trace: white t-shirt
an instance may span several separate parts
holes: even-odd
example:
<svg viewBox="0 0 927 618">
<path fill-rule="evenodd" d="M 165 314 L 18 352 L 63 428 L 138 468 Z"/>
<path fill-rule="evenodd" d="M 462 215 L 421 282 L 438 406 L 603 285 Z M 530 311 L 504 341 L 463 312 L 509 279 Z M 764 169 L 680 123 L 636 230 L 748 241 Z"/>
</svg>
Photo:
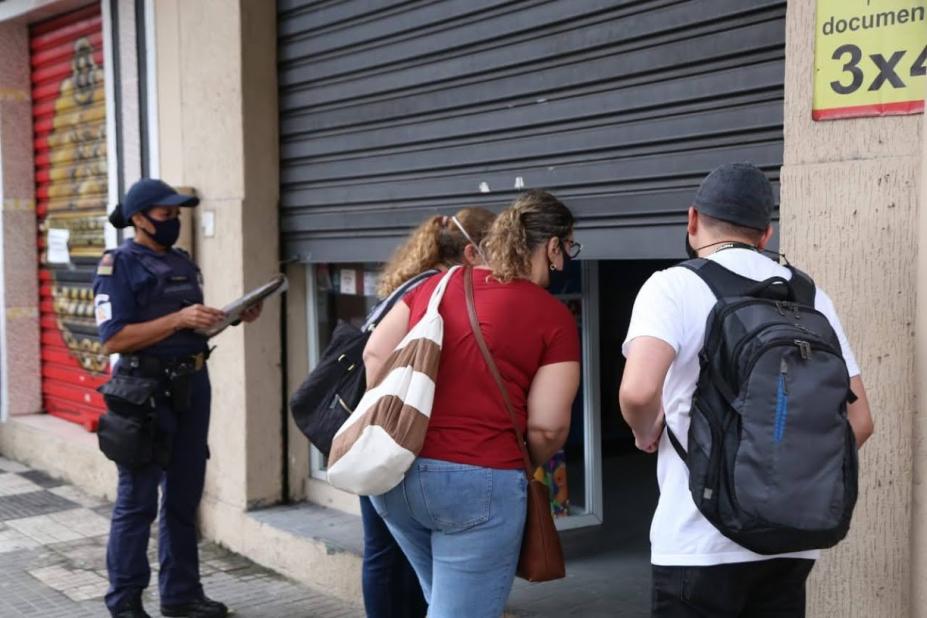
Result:
<svg viewBox="0 0 927 618">
<path fill-rule="evenodd" d="M 699 372 L 698 354 L 703 344 L 707 317 L 716 302 L 715 296 L 697 274 L 683 267 L 673 267 L 653 274 L 641 289 L 636 299 L 628 332 L 622 350 L 626 357 L 630 342 L 640 336 L 655 337 L 668 343 L 677 353 L 668 371 L 663 388 L 662 400 L 667 423 L 686 449 L 690 419 L 689 410 Z M 722 535 L 697 509 L 689 491 L 687 469 L 664 433 L 659 444 L 657 470 L 660 497 L 651 528 L 652 564 L 664 566 L 700 566 L 765 560 L 776 557 L 818 558 L 819 550 L 771 556 L 751 552 Z M 791 271 L 759 253 L 748 249 L 733 248 L 717 252 L 707 258 L 742 276 L 759 281 L 776 276 L 791 279 Z M 829 321 L 837 334 L 851 378 L 860 372 L 830 298 L 818 288 L 814 305 Z"/>
</svg>

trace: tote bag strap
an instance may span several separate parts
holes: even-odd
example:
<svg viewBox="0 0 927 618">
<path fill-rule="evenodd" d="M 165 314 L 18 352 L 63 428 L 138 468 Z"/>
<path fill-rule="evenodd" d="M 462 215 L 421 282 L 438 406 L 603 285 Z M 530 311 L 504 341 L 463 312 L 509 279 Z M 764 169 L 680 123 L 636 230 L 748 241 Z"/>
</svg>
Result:
<svg viewBox="0 0 927 618">
<path fill-rule="evenodd" d="M 438 309 L 450 280 L 456 271 L 462 267 L 460 266 L 454 266 L 444 275 L 432 294 L 427 307 L 426 315 L 434 315 L 438 313 Z"/>
<path fill-rule="evenodd" d="M 509 395 L 497 366 L 493 359 L 483 336 L 479 323 L 474 301 L 473 280 L 473 269 L 467 266 L 464 276 L 465 295 L 469 320 L 474 337 L 492 376 L 498 387 L 503 399 L 506 409 L 511 421 L 523 459 L 526 474 L 530 480 L 533 475 L 534 467 L 531 462 L 523 434 L 518 426 L 516 416 Z"/>
</svg>

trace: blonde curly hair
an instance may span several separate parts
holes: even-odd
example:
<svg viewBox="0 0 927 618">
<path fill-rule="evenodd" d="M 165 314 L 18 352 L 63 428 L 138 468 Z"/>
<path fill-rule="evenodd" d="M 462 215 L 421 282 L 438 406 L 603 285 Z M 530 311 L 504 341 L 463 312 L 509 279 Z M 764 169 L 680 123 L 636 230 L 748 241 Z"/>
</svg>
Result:
<svg viewBox="0 0 927 618">
<path fill-rule="evenodd" d="M 378 295 L 383 299 L 409 279 L 427 270 L 442 267 L 448 267 L 460 263 L 463 259 L 464 250 L 470 242 L 448 216 L 435 216 L 424 221 L 394 253 L 383 269 L 378 287 Z M 481 207 L 468 207 L 459 211 L 454 215 L 470 236 L 474 243 L 480 246 L 496 216 L 493 212 Z"/>
<path fill-rule="evenodd" d="M 565 240 L 571 234 L 575 219 L 570 210 L 551 194 L 542 190 L 529 190 L 518 196 L 514 203 L 497 217 L 482 245 L 495 279 L 504 283 L 521 278 L 529 278 L 531 271 L 531 256 L 534 251 L 553 237 Z"/>
</svg>

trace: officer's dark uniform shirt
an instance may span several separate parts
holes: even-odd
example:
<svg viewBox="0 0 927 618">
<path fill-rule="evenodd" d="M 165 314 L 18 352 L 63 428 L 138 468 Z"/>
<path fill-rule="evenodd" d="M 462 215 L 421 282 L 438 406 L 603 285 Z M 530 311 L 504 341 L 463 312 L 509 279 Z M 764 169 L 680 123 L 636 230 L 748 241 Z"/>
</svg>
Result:
<svg viewBox="0 0 927 618">
<path fill-rule="evenodd" d="M 126 325 L 147 322 L 180 310 L 189 305 L 203 303 L 203 297 L 199 270 L 186 253 L 178 249 L 171 249 L 164 253 L 158 253 L 129 239 L 116 249 L 106 253 L 101 260 L 93 283 L 95 314 L 101 341 L 105 342 L 122 330 Z M 168 358 L 185 356 L 207 351 L 206 338 L 186 328 L 137 353 Z"/>
</svg>

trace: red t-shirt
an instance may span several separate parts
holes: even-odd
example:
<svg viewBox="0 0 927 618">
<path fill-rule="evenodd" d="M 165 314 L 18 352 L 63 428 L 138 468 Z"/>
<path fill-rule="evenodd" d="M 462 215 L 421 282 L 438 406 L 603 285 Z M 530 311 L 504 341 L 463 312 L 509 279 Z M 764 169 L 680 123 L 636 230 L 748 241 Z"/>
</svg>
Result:
<svg viewBox="0 0 927 618">
<path fill-rule="evenodd" d="M 501 395 L 472 334 L 466 307 L 462 269 L 450 281 L 439 309 L 444 321 L 444 336 L 431 419 L 420 456 L 447 461 L 500 469 L 515 469 L 523 466 L 523 460 Z M 475 269 L 474 274 L 475 303 L 483 335 L 508 389 L 522 433 L 526 426 L 528 393 L 535 374 L 542 365 L 579 360 L 580 353 L 577 324 L 568 308 L 542 288 L 526 280 L 517 280 L 504 285 L 489 277 L 489 270 Z M 431 295 L 444 273 L 425 281 L 402 299 L 411 310 L 410 328 L 424 316 Z"/>
</svg>

